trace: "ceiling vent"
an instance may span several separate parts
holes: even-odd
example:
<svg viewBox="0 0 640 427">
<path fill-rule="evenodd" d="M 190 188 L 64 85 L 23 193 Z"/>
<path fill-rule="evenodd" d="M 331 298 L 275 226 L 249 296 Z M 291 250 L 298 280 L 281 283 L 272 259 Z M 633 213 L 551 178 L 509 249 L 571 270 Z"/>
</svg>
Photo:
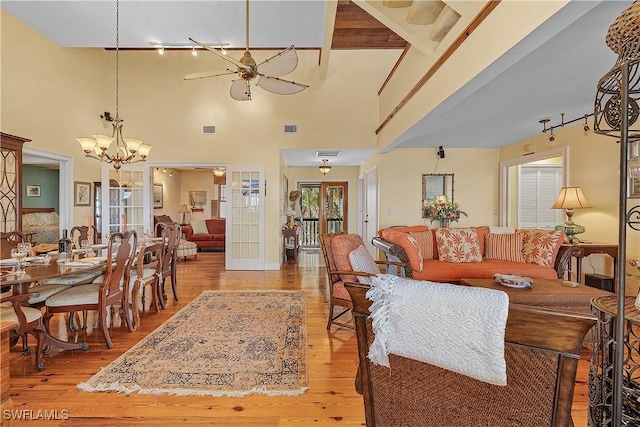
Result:
<svg viewBox="0 0 640 427">
<path fill-rule="evenodd" d="M 335 150 L 331 151 L 317 151 L 316 153 L 316 157 L 325 158 L 334 158 L 338 157 L 341 153 L 341 151 L 338 151 Z"/>
<path fill-rule="evenodd" d="M 298 133 L 298 126 L 295 124 L 285 124 L 283 127 L 283 132 L 286 134 L 293 134 Z"/>
<path fill-rule="evenodd" d="M 214 125 L 206 125 L 202 127 L 202 133 L 205 134 L 216 134 L 216 126 Z"/>
</svg>

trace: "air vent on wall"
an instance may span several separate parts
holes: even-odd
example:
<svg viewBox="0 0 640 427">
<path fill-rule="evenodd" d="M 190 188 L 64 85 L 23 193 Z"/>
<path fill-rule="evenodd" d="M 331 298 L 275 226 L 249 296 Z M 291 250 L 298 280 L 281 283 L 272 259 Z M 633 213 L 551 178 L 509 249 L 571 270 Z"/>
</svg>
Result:
<svg viewBox="0 0 640 427">
<path fill-rule="evenodd" d="M 325 158 L 333 158 L 338 157 L 341 153 L 341 151 L 338 151 L 335 150 L 331 151 L 317 151 L 316 153 L 316 157 Z"/>
<path fill-rule="evenodd" d="M 202 133 L 205 134 L 215 134 L 216 132 L 216 126 L 214 125 L 204 125 L 202 128 Z"/>
<path fill-rule="evenodd" d="M 292 133 L 296 133 L 298 132 L 298 128 L 296 124 L 285 124 L 283 127 L 283 132 L 291 134 Z"/>
</svg>

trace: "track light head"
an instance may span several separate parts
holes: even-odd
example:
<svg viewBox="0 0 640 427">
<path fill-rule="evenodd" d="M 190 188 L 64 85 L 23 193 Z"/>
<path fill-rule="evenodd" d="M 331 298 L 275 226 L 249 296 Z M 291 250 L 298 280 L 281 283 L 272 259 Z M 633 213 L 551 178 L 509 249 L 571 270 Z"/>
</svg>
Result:
<svg viewBox="0 0 640 427">
<path fill-rule="evenodd" d="M 439 146 L 437 153 L 437 154 L 440 159 L 445 158 L 445 152 L 443 146 Z"/>
</svg>

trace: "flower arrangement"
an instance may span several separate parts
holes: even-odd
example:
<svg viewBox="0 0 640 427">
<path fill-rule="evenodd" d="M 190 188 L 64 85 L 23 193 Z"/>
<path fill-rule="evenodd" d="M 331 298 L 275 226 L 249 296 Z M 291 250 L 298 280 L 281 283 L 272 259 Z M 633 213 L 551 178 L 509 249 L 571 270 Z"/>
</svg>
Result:
<svg viewBox="0 0 640 427">
<path fill-rule="evenodd" d="M 466 212 L 460 210 L 460 205 L 456 202 L 449 201 L 446 196 L 440 196 L 430 201 L 425 201 L 423 208 L 423 218 L 431 219 L 431 222 L 438 220 L 442 227 L 447 227 L 451 221 L 458 222 L 462 215 L 466 217 L 468 216 Z"/>
</svg>

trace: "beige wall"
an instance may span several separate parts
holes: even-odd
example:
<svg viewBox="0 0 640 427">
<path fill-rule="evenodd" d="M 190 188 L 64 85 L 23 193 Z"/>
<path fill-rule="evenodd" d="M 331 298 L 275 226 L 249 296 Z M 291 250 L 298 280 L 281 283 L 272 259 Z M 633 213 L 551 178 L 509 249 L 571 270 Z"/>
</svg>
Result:
<svg viewBox="0 0 640 427">
<path fill-rule="evenodd" d="M 317 50 L 300 50 L 298 68 L 286 78 L 311 85 L 307 90 L 293 96 L 277 96 L 254 86 L 252 102 L 236 102 L 229 97 L 230 76 L 184 82 L 183 76 L 192 72 L 218 69 L 225 64 L 216 56 L 203 54 L 193 57 L 190 52 L 168 52 L 162 57 L 154 51 L 120 51 L 120 115 L 125 120 L 124 137 L 137 137 L 153 145 L 149 160 L 150 165 L 197 162 L 222 163 L 241 168 L 264 168 L 266 180 L 274 191 L 267 191 L 265 225 L 266 261 L 270 269 L 279 266 L 281 196 L 276 189 L 281 178 L 281 148 L 373 148 L 376 144 L 375 134 L 378 112 L 377 91 L 400 54 L 400 50 L 333 51 L 326 81 L 320 79 Z M 32 139 L 29 146 L 74 157 L 74 181 L 96 181 L 100 179 L 100 163 L 84 157 L 75 138 L 110 132 L 110 126 L 98 117 L 104 110 L 115 114 L 114 64 L 115 52 L 101 49 L 62 49 L 0 9 L 2 44 L 2 131 Z M 299 125 L 298 135 L 284 135 L 281 126 L 293 123 Z M 202 125 L 216 125 L 217 135 L 202 136 Z M 254 54 L 257 61 L 271 56 L 274 52 L 258 51 Z M 75 209 L 74 217 L 82 217 L 82 210 Z"/>
<path fill-rule="evenodd" d="M 462 226 L 481 225 L 496 225 L 498 220 L 497 212 L 498 206 L 498 167 L 499 149 L 454 149 L 446 148 L 444 159 L 439 159 L 435 149 L 397 149 L 378 157 L 379 197 L 379 228 L 395 225 L 411 225 L 424 223 L 422 216 L 422 174 L 439 173 L 454 173 L 454 200 L 460 203 L 461 209 L 468 214 L 468 218 L 462 218 L 458 224 Z M 365 168 L 371 166 L 366 163 Z"/>
</svg>

